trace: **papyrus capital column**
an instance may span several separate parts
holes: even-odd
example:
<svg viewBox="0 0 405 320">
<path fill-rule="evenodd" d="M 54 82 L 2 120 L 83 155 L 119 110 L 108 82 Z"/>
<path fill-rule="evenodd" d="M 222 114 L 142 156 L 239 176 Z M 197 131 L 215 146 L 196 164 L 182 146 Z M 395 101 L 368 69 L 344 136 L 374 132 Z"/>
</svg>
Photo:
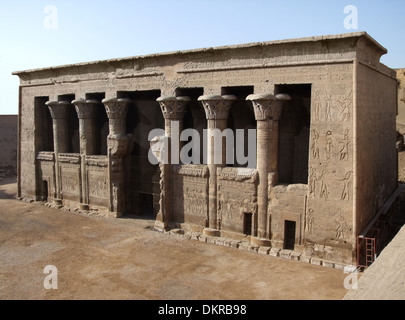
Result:
<svg viewBox="0 0 405 320">
<path fill-rule="evenodd" d="M 162 230 L 166 229 L 168 224 L 172 218 L 172 212 L 171 195 L 172 191 L 171 180 L 171 174 L 172 154 L 176 153 L 178 155 L 174 158 L 179 159 L 180 145 L 180 139 L 179 139 L 183 126 L 183 120 L 187 104 L 190 100 L 190 98 L 185 96 L 174 97 L 173 95 L 168 97 L 160 97 L 155 100 L 159 103 L 165 122 L 165 137 L 167 143 L 165 145 L 168 150 L 164 150 L 166 162 L 160 163 L 161 176 L 160 179 L 160 208 L 155 223 L 155 229 Z M 174 127 L 179 132 L 173 132 Z M 175 136 L 177 141 L 171 141 Z"/>
<path fill-rule="evenodd" d="M 69 147 L 68 138 L 68 125 L 69 107 L 72 103 L 65 101 L 49 101 L 45 103 L 48 107 L 53 121 L 54 146 L 55 153 L 64 153 L 68 152 L 68 145 Z"/>
<path fill-rule="evenodd" d="M 122 134 L 126 134 L 126 117 L 128 108 L 128 104 L 132 101 L 130 99 L 122 98 L 123 99 L 112 98 L 110 99 L 103 99 L 102 102 L 104 104 L 105 108 L 109 121 L 109 134 L 111 135 Z"/>
<path fill-rule="evenodd" d="M 59 164 L 59 153 L 64 153 L 68 152 L 69 148 L 68 122 L 70 102 L 66 101 L 49 101 L 45 103 L 48 107 L 52 118 L 53 128 L 54 145 L 55 161 L 55 190 L 56 194 L 54 200 L 57 205 L 62 205 L 61 182 Z"/>
<path fill-rule="evenodd" d="M 86 155 L 91 155 L 95 154 L 96 144 L 96 132 L 95 121 L 97 114 L 97 107 L 99 106 L 100 102 L 96 100 L 87 100 L 81 99 L 72 101 L 72 103 L 75 107 L 79 120 L 79 130 L 80 148 L 81 160 L 82 158 L 81 167 L 81 177 L 82 191 L 81 198 L 80 209 L 85 210 L 89 210 L 88 178 L 86 164 Z"/>
<path fill-rule="evenodd" d="M 100 102 L 96 100 L 86 100 L 82 99 L 72 101 L 72 104 L 74 104 L 79 120 L 80 151 L 81 154 L 86 155 L 90 155 L 94 154 L 95 150 L 96 139 L 95 124 L 95 119 L 97 115 L 97 108 Z"/>
<path fill-rule="evenodd" d="M 126 119 L 128 104 L 132 101 L 129 99 L 121 99 L 113 98 L 111 99 L 103 99 L 102 102 L 104 105 L 109 121 L 109 133 L 107 142 L 108 148 L 109 177 L 110 185 L 109 194 L 110 192 L 109 207 L 109 211 L 117 217 L 121 217 L 125 209 L 125 172 L 123 163 L 123 159 L 127 154 L 129 147 L 130 139 L 126 132 Z"/>
<path fill-rule="evenodd" d="M 215 149 L 216 151 L 215 143 L 220 140 L 215 139 L 215 134 L 220 133 L 215 131 L 216 128 L 222 132 L 227 126 L 227 121 L 232 103 L 236 100 L 236 97 L 232 95 L 226 95 L 222 96 L 218 95 L 205 95 L 198 98 L 198 99 L 203 105 L 207 121 L 207 133 L 208 137 L 207 142 L 208 167 L 209 175 L 208 224 L 208 228 L 203 231 L 208 235 L 219 235 L 218 231 L 219 227 L 217 215 L 217 166 L 226 166 L 226 144 L 222 144 L 221 157 L 220 163 L 215 163 Z"/>
<path fill-rule="evenodd" d="M 269 174 L 271 175 L 270 187 L 276 185 L 278 178 L 278 122 L 281 117 L 283 103 L 291 98 L 287 95 L 281 94 L 274 96 L 270 94 L 251 94 L 246 99 L 252 102 L 254 110 L 255 118 L 257 121 L 257 170 L 259 175 L 258 194 L 258 233 L 257 235 L 259 239 L 267 239 L 271 236 L 267 225 L 268 215 L 267 217 Z M 263 240 L 261 244 L 265 244 L 265 240 Z"/>
</svg>

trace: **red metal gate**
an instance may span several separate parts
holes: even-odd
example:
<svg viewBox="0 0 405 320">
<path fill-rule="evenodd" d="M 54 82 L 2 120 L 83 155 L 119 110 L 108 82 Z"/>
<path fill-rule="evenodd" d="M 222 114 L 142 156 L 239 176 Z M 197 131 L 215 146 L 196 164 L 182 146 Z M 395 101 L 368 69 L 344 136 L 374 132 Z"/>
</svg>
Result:
<svg viewBox="0 0 405 320">
<path fill-rule="evenodd" d="M 375 261 L 376 257 L 376 238 L 372 238 L 359 236 L 357 240 L 357 265 L 360 267 L 368 267 Z"/>
</svg>

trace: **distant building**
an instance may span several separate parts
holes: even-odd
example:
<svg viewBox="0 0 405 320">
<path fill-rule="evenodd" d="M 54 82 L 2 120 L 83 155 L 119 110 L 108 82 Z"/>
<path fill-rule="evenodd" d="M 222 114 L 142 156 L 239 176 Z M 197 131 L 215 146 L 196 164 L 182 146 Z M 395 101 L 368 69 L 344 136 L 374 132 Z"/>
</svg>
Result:
<svg viewBox="0 0 405 320">
<path fill-rule="evenodd" d="M 13 176 L 17 175 L 17 142 L 18 120 L 18 115 L 0 115 L 0 173 L 0 177 Z"/>
<path fill-rule="evenodd" d="M 104 210 L 117 217 L 129 213 L 154 215 L 157 229 L 183 228 L 208 235 L 248 240 L 254 245 L 297 251 L 307 257 L 354 265 L 369 246 L 367 241 L 358 252 L 359 238 L 378 215 L 397 190 L 396 116 L 397 108 L 397 83 L 395 71 L 380 63 L 380 57 L 388 52 L 365 32 L 348 34 L 256 43 L 158 54 L 15 72 L 20 78 L 20 109 L 18 195 L 23 198 L 46 201 L 71 208 Z M 218 162 L 201 160 L 201 154 L 191 163 L 151 163 L 148 157 L 150 146 L 149 132 L 159 127 L 170 141 L 177 143 L 182 129 L 194 129 L 200 136 L 192 155 L 205 148 L 210 156 L 218 143 L 210 139 L 204 145 L 204 134 L 214 129 L 255 130 L 256 162 L 249 168 L 239 159 L 229 165 L 223 158 Z M 223 139 L 222 151 L 234 148 L 234 140 Z M 180 149 L 169 146 L 166 152 L 178 159 Z"/>
<path fill-rule="evenodd" d="M 398 81 L 398 112 L 397 121 L 398 129 L 403 136 L 405 133 L 405 68 L 401 68 L 396 70 L 396 73 Z"/>
</svg>

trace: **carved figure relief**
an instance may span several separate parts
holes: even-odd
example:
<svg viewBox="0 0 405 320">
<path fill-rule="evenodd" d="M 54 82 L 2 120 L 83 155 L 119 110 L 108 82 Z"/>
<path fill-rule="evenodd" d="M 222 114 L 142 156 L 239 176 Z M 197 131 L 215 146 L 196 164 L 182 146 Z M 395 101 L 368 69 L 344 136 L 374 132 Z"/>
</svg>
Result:
<svg viewBox="0 0 405 320">
<path fill-rule="evenodd" d="M 342 191 L 340 200 L 345 201 L 349 201 L 349 196 L 350 188 L 349 183 L 350 185 L 350 180 L 352 172 L 353 171 L 348 171 L 345 175 L 345 176 L 342 180 L 344 183 L 343 189 Z"/>
<path fill-rule="evenodd" d="M 314 215 L 314 211 L 311 207 L 310 209 L 308 209 L 306 220 L 306 229 L 308 234 L 312 234 L 313 233 Z"/>
<path fill-rule="evenodd" d="M 326 121 L 333 121 L 331 110 L 331 106 L 332 102 L 331 96 L 329 93 L 325 98 L 325 107 L 326 117 Z"/>
<path fill-rule="evenodd" d="M 339 120 L 342 121 L 349 121 L 350 119 L 350 108 L 352 100 L 352 91 L 350 91 L 350 93 L 348 96 L 344 97 L 342 97 L 336 101 L 340 104 L 341 109 L 340 113 L 340 117 Z"/>
<path fill-rule="evenodd" d="M 336 227 L 335 238 L 337 240 L 343 240 L 345 237 L 345 231 L 347 227 L 347 225 L 344 218 L 342 214 L 340 214 L 339 218 L 335 220 Z"/>
<path fill-rule="evenodd" d="M 314 107 L 314 115 L 315 121 L 319 121 L 320 120 L 320 116 L 321 102 L 319 98 L 319 90 L 315 90 L 314 101 L 313 103 Z"/>
<path fill-rule="evenodd" d="M 344 135 L 343 139 L 340 140 L 339 145 L 340 143 L 339 151 L 340 155 L 339 156 L 339 160 L 342 161 L 348 161 L 348 157 L 349 143 L 350 142 L 349 135 L 349 129 L 346 129 L 344 133 Z"/>
<path fill-rule="evenodd" d="M 313 132 L 313 134 L 311 146 L 312 155 L 314 159 L 319 159 L 319 147 L 318 145 L 319 133 L 318 131 L 314 129 Z"/>
<path fill-rule="evenodd" d="M 326 132 L 325 145 L 325 150 L 326 158 L 328 161 L 331 157 L 331 150 L 334 145 L 333 146 L 332 135 L 332 131 L 328 131 Z"/>
</svg>

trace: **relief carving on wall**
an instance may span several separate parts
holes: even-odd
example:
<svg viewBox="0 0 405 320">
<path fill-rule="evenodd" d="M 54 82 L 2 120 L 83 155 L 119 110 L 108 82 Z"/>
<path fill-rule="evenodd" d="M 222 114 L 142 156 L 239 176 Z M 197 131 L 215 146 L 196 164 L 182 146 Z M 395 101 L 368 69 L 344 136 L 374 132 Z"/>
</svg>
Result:
<svg viewBox="0 0 405 320">
<path fill-rule="evenodd" d="M 321 121 L 332 122 L 343 122 L 350 121 L 350 117 L 352 102 L 353 101 L 352 94 L 352 90 L 348 90 L 346 93 L 339 95 L 334 95 L 327 93 L 321 94 L 320 89 L 314 90 L 312 102 L 313 110 L 314 121 L 317 122 Z M 340 89 L 343 91 L 345 89 Z"/>
</svg>

